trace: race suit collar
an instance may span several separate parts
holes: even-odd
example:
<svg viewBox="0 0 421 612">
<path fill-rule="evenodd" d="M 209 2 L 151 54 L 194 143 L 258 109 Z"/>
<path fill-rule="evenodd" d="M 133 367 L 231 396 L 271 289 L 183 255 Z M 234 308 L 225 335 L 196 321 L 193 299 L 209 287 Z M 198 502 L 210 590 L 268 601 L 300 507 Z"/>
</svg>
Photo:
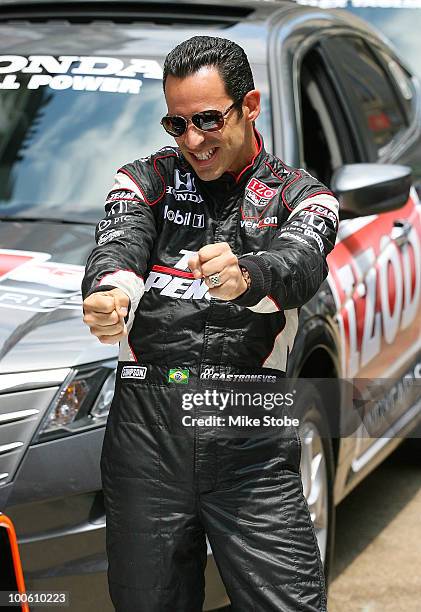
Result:
<svg viewBox="0 0 421 612">
<path fill-rule="evenodd" d="M 260 155 L 263 149 L 263 141 L 262 137 L 258 131 L 254 128 L 255 141 L 256 147 L 255 153 L 252 159 L 240 172 L 241 173 L 235 174 L 234 172 L 228 171 L 225 173 L 231 176 L 234 180 L 236 184 L 240 183 L 242 178 L 247 177 L 251 171 L 256 167 L 257 167 L 258 163 L 255 165 L 256 160 L 259 158 L 260 163 Z"/>
</svg>

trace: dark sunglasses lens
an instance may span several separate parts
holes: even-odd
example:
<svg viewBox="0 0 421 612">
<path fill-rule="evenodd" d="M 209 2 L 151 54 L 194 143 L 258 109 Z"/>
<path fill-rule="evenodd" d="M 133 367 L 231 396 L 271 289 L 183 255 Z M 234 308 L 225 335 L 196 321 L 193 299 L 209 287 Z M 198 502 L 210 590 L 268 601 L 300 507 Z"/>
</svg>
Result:
<svg viewBox="0 0 421 612">
<path fill-rule="evenodd" d="M 192 120 L 193 124 L 198 128 L 204 131 L 215 131 L 219 130 L 223 127 L 224 123 L 224 117 L 220 111 L 204 111 L 204 112 L 193 115 Z"/>
<path fill-rule="evenodd" d="M 170 134 L 177 137 L 182 135 L 186 131 L 187 125 L 187 121 L 183 117 L 179 116 L 166 116 L 162 118 L 162 124 L 165 130 Z"/>
</svg>

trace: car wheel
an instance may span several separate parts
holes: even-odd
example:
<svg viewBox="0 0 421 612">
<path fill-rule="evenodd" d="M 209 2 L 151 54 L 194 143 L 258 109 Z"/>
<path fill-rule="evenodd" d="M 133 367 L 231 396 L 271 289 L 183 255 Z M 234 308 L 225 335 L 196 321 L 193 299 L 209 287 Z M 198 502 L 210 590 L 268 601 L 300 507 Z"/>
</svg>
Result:
<svg viewBox="0 0 421 612">
<path fill-rule="evenodd" d="M 304 392 L 294 413 L 295 417 L 299 419 L 299 433 L 301 444 L 301 460 L 300 465 L 303 490 L 314 526 L 321 557 L 324 567 L 327 586 L 333 556 L 335 524 L 335 510 L 333 498 L 334 466 L 334 457 L 328 422 L 320 394 L 313 388 Z"/>
</svg>

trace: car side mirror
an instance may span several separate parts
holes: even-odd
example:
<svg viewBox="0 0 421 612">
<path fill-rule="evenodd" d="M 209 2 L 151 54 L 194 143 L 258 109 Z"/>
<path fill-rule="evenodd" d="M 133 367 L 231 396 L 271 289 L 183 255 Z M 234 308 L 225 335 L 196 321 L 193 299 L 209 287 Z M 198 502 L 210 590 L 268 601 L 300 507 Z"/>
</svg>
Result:
<svg viewBox="0 0 421 612">
<path fill-rule="evenodd" d="M 353 164 L 345 165 L 335 171 L 331 181 L 331 189 L 339 200 L 340 204 L 339 212 L 341 219 L 377 214 L 397 209 L 404 205 L 408 201 L 410 189 L 412 182 L 412 172 L 410 167 L 392 164 L 373 164 Z"/>
</svg>

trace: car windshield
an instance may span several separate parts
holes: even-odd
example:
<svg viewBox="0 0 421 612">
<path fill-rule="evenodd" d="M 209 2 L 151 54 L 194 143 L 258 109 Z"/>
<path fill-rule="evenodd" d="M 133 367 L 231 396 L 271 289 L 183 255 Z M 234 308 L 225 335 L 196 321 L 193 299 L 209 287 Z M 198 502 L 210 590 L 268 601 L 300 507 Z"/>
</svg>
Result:
<svg viewBox="0 0 421 612">
<path fill-rule="evenodd" d="M 101 216 L 105 197 L 117 169 L 123 164 L 148 155 L 165 145 L 175 145 L 174 140 L 161 128 L 160 119 L 167 112 L 162 89 L 162 60 L 153 60 L 105 58 L 84 58 L 82 62 L 72 62 L 73 58 L 65 56 L 0 56 L 0 217 L 28 218 L 94 222 Z M 260 125 L 270 123 L 266 96 Z M 270 128 L 262 129 L 270 149 Z"/>
</svg>

